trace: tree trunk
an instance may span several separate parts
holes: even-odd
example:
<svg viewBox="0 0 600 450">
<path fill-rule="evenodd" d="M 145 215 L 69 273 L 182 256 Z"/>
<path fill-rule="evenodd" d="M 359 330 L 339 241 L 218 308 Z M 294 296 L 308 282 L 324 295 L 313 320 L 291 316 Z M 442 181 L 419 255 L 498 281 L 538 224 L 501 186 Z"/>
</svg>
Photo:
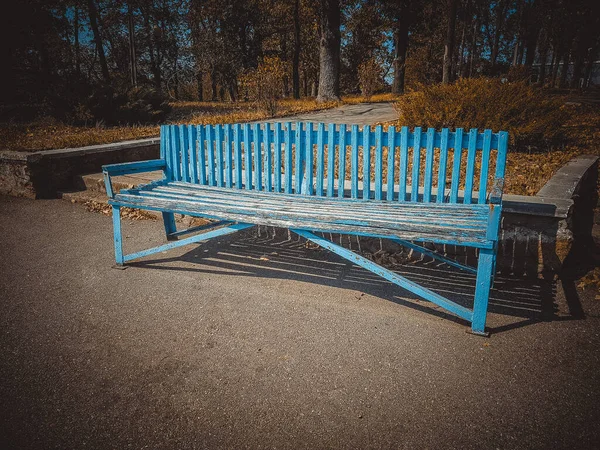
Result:
<svg viewBox="0 0 600 450">
<path fill-rule="evenodd" d="M 202 102 L 203 100 L 203 73 L 202 71 L 198 71 L 197 76 L 197 91 L 198 101 Z"/>
<path fill-rule="evenodd" d="M 293 95 L 295 99 L 300 99 L 300 80 L 299 67 L 301 46 L 300 37 L 301 28 L 300 28 L 299 5 L 299 0 L 295 0 L 294 5 L 294 37 L 293 60 Z"/>
<path fill-rule="evenodd" d="M 218 101 L 217 83 L 216 76 L 216 71 L 213 69 L 211 72 L 211 101 L 215 102 Z"/>
<path fill-rule="evenodd" d="M 148 38 L 148 50 L 150 61 L 150 66 L 156 91 L 160 93 L 162 85 L 162 78 L 161 73 L 160 66 L 157 62 L 155 54 L 154 36 L 150 25 L 149 12 L 144 13 L 144 9 L 141 9 L 144 20 L 145 27 Z"/>
<path fill-rule="evenodd" d="M 394 58 L 393 62 L 394 74 L 392 89 L 392 94 L 403 94 L 405 89 L 405 77 L 406 59 L 408 47 L 409 33 L 409 27 L 408 12 L 403 1 L 403 3 L 400 12 L 400 17 L 398 17 L 395 25 L 394 36 Z"/>
<path fill-rule="evenodd" d="M 499 50 L 499 43 L 505 16 L 505 12 L 507 3 L 506 0 L 503 0 L 498 3 L 497 8 L 499 8 L 496 15 L 495 28 L 494 36 L 491 54 L 491 62 L 492 68 L 495 68 L 498 54 Z"/>
<path fill-rule="evenodd" d="M 456 18 L 458 0 L 447 0 L 448 12 L 448 23 L 445 43 L 445 47 L 443 65 L 443 71 L 442 84 L 449 84 L 452 80 L 452 59 L 454 51 L 455 38 Z"/>
<path fill-rule="evenodd" d="M 102 74 L 105 81 L 108 82 L 110 81 L 110 76 L 106 60 L 102 39 L 98 25 L 96 4 L 95 6 L 94 0 L 88 0 L 88 8 L 90 23 L 93 33 L 95 43 L 98 54 L 101 67 Z"/>
<path fill-rule="evenodd" d="M 559 68 L 561 59 L 562 59 L 562 53 L 560 49 L 554 49 L 553 54 L 555 50 L 556 54 L 552 56 L 554 61 L 552 69 L 551 84 L 550 82 L 551 87 L 555 87 Z"/>
<path fill-rule="evenodd" d="M 538 84 L 542 87 L 544 84 L 546 73 L 546 67 L 548 52 L 548 37 L 546 33 L 542 29 L 542 34 L 541 39 L 542 39 L 540 47 L 540 69 L 538 79 Z"/>
<path fill-rule="evenodd" d="M 81 75 L 81 56 L 80 51 L 79 28 L 79 10 L 77 6 L 75 6 L 74 11 L 74 35 L 75 57 L 75 66 L 76 72 L 79 78 Z"/>
<path fill-rule="evenodd" d="M 564 54 L 563 60 L 563 64 L 557 88 L 561 88 L 565 87 L 569 69 L 570 56 L 570 52 L 566 51 Z"/>
<path fill-rule="evenodd" d="M 130 75 L 131 83 L 133 87 L 137 86 L 137 76 L 136 57 L 135 38 L 135 34 L 133 14 L 131 7 L 131 4 L 128 4 L 128 23 L 129 45 L 130 69 Z"/>
<path fill-rule="evenodd" d="M 320 66 L 319 81 L 317 101 L 322 102 L 336 100 L 340 100 L 340 55 L 341 35 L 340 31 L 341 13 L 339 0 L 320 0 L 320 28 L 321 32 L 320 41 Z"/>
</svg>

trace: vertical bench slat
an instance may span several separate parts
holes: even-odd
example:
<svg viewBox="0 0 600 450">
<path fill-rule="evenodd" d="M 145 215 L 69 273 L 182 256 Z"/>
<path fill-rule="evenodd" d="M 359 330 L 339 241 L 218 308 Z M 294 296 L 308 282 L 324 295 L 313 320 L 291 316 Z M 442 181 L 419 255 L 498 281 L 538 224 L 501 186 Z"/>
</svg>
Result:
<svg viewBox="0 0 600 450">
<path fill-rule="evenodd" d="M 339 133 L 339 143 L 338 170 L 338 197 L 340 198 L 344 197 L 345 184 L 346 172 L 346 158 L 347 160 L 346 151 L 346 125 L 341 123 Z"/>
<path fill-rule="evenodd" d="M 161 130 L 161 143 L 164 147 L 161 146 L 161 155 L 165 160 L 165 175 L 167 180 L 172 180 L 172 159 L 171 154 L 173 150 L 171 143 L 171 126 L 163 126 Z M 164 141 L 162 134 L 164 131 Z"/>
<path fill-rule="evenodd" d="M 455 132 L 454 146 L 453 157 L 453 163 L 451 184 L 450 203 L 458 203 L 458 193 L 460 181 L 460 172 L 462 152 L 463 130 L 462 128 L 457 128 Z"/>
<path fill-rule="evenodd" d="M 420 127 L 416 127 L 414 131 L 413 150 L 413 164 L 412 168 L 411 191 L 411 202 L 416 202 L 418 199 L 419 184 L 420 172 L 420 161 L 421 141 L 422 131 Z"/>
<path fill-rule="evenodd" d="M 335 144 L 336 130 L 335 124 L 329 124 L 328 135 L 328 146 L 327 169 L 327 197 L 333 197 L 334 193 L 335 164 Z"/>
<path fill-rule="evenodd" d="M 285 178 L 285 186 L 284 184 L 285 193 L 292 193 L 293 166 L 292 155 L 292 125 L 290 121 L 285 124 L 285 151 L 284 158 L 285 172 L 284 170 Z"/>
<path fill-rule="evenodd" d="M 171 155 L 172 161 L 171 165 L 172 175 L 172 179 L 179 180 L 180 169 L 179 165 L 180 157 L 179 159 L 180 148 L 178 134 L 178 126 L 171 126 Z"/>
<path fill-rule="evenodd" d="M 437 192 L 436 199 L 436 203 L 442 203 L 445 196 L 446 178 L 448 155 L 448 141 L 449 131 L 446 127 L 441 131 L 440 154 L 438 176 Z"/>
<path fill-rule="evenodd" d="M 383 129 L 381 125 L 376 127 L 375 134 L 375 146 L 376 150 L 375 161 L 375 171 L 374 175 L 375 179 L 375 199 L 380 200 L 382 199 L 383 168 Z"/>
<path fill-rule="evenodd" d="M 495 177 L 499 179 L 503 179 L 505 174 L 505 169 L 507 156 L 508 144 L 508 132 L 498 132 L 498 153 L 497 157 L 496 166 Z"/>
<path fill-rule="evenodd" d="M 351 198 L 356 199 L 358 198 L 358 181 L 359 159 L 359 147 L 358 149 L 359 134 L 358 125 L 352 125 L 351 134 Z"/>
<path fill-rule="evenodd" d="M 404 126 L 401 130 L 400 154 L 399 171 L 399 201 L 406 201 L 407 183 L 408 161 L 408 143 L 409 131 L 408 127 Z"/>
<path fill-rule="evenodd" d="M 193 125 L 189 125 L 188 129 L 188 133 L 190 142 L 190 177 L 192 183 L 197 184 L 198 182 L 198 168 L 197 145 L 197 128 Z"/>
<path fill-rule="evenodd" d="M 159 153 L 160 159 L 165 159 L 165 156 L 167 144 L 167 140 L 168 126 L 164 125 L 160 125 L 160 142 Z"/>
<path fill-rule="evenodd" d="M 432 183 L 433 175 L 434 146 L 435 132 L 435 128 L 429 128 L 427 132 L 426 155 L 425 165 L 423 202 L 427 203 L 431 202 Z"/>
<path fill-rule="evenodd" d="M 187 133 L 187 127 L 184 125 L 179 125 L 179 132 L 181 155 L 181 181 L 189 182 L 188 174 L 189 164 L 188 156 L 189 154 L 189 141 Z"/>
<path fill-rule="evenodd" d="M 232 186 L 232 129 L 230 124 L 224 124 L 224 134 L 225 168 L 225 179 L 226 187 L 231 188 Z"/>
<path fill-rule="evenodd" d="M 302 191 L 303 178 L 304 158 L 304 131 L 302 122 L 297 122 L 296 126 L 294 143 L 295 147 L 295 193 L 301 193 Z"/>
<path fill-rule="evenodd" d="M 388 152 L 387 157 L 387 191 L 386 198 L 389 202 L 393 200 L 394 190 L 394 183 L 395 161 L 395 143 L 396 135 L 394 126 L 388 126 L 387 139 Z"/>
<path fill-rule="evenodd" d="M 223 187 L 223 140 L 222 125 L 219 124 L 215 126 L 215 141 L 216 163 L 216 178 L 218 187 Z"/>
<path fill-rule="evenodd" d="M 254 189 L 261 191 L 262 189 L 262 134 L 260 124 L 256 123 L 253 127 L 253 143 L 254 171 Z"/>
<path fill-rule="evenodd" d="M 206 172 L 206 157 L 205 134 L 205 129 L 202 125 L 197 126 L 198 142 L 198 161 L 199 179 L 199 183 L 203 185 L 207 185 Z"/>
<path fill-rule="evenodd" d="M 367 124 L 363 128 L 363 199 L 368 199 L 370 196 L 370 161 L 371 157 L 370 150 L 370 128 Z"/>
<path fill-rule="evenodd" d="M 243 130 L 244 138 L 243 136 L 244 148 L 244 160 L 245 182 L 245 187 L 248 191 L 252 189 L 252 172 L 251 143 L 251 131 L 250 124 L 244 124 Z"/>
<path fill-rule="evenodd" d="M 215 186 L 215 166 L 214 143 L 214 130 L 212 125 L 206 125 L 206 136 L 207 154 L 207 158 L 208 170 L 207 172 L 209 185 Z"/>
<path fill-rule="evenodd" d="M 484 138 L 482 152 L 482 160 L 481 167 L 479 188 L 478 203 L 483 205 L 486 201 L 487 185 L 489 170 L 489 166 L 491 149 L 492 131 L 488 129 L 484 131 Z"/>
<path fill-rule="evenodd" d="M 273 171 L 274 175 L 274 184 L 275 192 L 281 192 L 281 130 L 281 123 L 277 122 L 274 129 L 274 167 Z"/>
<path fill-rule="evenodd" d="M 234 150 L 235 172 L 235 180 L 236 188 L 241 189 L 243 184 L 242 177 L 242 134 L 241 125 L 237 122 L 234 126 Z"/>
<path fill-rule="evenodd" d="M 316 176 L 316 190 L 315 195 L 319 196 L 323 196 L 323 189 L 324 167 L 324 124 L 319 122 L 317 132 L 317 154 L 316 163 L 317 167 Z"/>
<path fill-rule="evenodd" d="M 264 138 L 264 173 L 265 191 L 272 192 L 272 152 L 271 148 L 272 140 L 271 123 L 265 123 Z"/>
<path fill-rule="evenodd" d="M 314 164 L 313 159 L 313 124 L 309 122 L 306 123 L 305 142 L 305 163 L 306 167 L 304 177 L 304 185 L 302 189 L 302 193 L 309 195 L 313 195 L 313 168 Z"/>
<path fill-rule="evenodd" d="M 464 196 L 463 202 L 469 205 L 472 201 L 472 195 L 474 180 L 474 176 L 475 166 L 477 151 L 477 145 L 478 129 L 471 129 L 469 135 L 468 152 L 467 157 L 467 161 Z"/>
</svg>

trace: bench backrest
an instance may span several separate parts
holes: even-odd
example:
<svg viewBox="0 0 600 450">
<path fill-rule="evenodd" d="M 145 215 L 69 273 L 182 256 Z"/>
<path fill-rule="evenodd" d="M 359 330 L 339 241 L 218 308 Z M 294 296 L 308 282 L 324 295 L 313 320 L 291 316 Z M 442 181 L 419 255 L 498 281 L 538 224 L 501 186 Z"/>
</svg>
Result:
<svg viewBox="0 0 600 450">
<path fill-rule="evenodd" d="M 215 125 L 161 125 L 161 157 L 166 160 L 166 178 L 173 181 L 183 181 L 207 185 L 322 196 L 334 196 L 369 199 L 448 203 L 496 203 L 501 200 L 509 133 L 472 130 L 468 131 L 444 129 L 440 131 L 389 127 L 385 132 L 380 125 L 375 128 L 317 123 L 282 123 Z"/>
</svg>

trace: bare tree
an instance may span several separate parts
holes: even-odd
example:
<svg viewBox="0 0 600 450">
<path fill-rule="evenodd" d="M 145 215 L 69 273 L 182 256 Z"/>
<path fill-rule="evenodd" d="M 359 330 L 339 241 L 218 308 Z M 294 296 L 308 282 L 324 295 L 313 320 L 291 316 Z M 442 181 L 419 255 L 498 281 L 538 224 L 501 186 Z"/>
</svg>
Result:
<svg viewBox="0 0 600 450">
<path fill-rule="evenodd" d="M 320 69 L 317 101 L 322 102 L 340 99 L 340 57 L 341 35 L 340 31 L 341 13 L 339 0 L 321 0 L 320 7 L 320 28 L 321 32 L 320 41 Z"/>
<path fill-rule="evenodd" d="M 445 43 L 445 47 L 443 65 L 443 72 L 442 83 L 449 84 L 452 80 L 452 59 L 454 51 L 455 39 L 456 17 L 458 0 L 447 0 L 448 14 L 448 22 Z"/>
</svg>

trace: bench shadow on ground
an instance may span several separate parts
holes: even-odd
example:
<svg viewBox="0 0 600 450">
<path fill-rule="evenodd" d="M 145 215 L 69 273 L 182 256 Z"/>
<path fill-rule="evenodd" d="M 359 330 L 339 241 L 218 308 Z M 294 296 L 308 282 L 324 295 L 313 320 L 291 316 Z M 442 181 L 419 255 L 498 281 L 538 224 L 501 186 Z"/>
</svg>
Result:
<svg viewBox="0 0 600 450">
<path fill-rule="evenodd" d="M 202 243 L 181 256 L 167 257 L 154 256 L 128 265 L 159 270 L 192 272 L 236 276 L 286 279 L 319 284 L 358 291 L 462 324 L 469 325 L 466 321 L 449 314 L 432 303 L 423 300 L 370 272 L 352 264 L 332 253 L 308 243 L 294 234 L 261 232 L 242 232 L 235 235 Z M 515 278 L 497 274 L 490 296 L 489 313 L 500 315 L 500 320 L 488 321 L 489 328 L 492 333 L 499 333 L 545 321 L 576 320 L 582 317 L 560 312 L 556 302 L 557 281 L 537 278 Z M 473 304 L 475 276 L 429 258 L 419 258 L 388 268 L 470 309 Z"/>
</svg>

